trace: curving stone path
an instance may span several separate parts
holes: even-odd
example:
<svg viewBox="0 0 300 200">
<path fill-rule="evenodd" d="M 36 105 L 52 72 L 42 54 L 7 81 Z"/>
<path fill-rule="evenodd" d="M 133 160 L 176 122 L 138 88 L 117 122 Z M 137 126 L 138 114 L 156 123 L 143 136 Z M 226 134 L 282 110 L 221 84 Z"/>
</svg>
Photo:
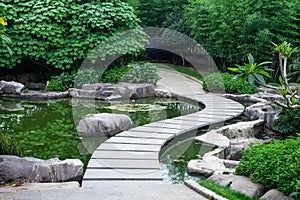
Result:
<svg viewBox="0 0 300 200">
<path fill-rule="evenodd" d="M 83 179 L 82 188 L 96 188 L 100 190 L 107 188 L 117 195 L 118 191 L 124 198 L 119 199 L 130 199 L 133 197 L 142 197 L 148 199 L 201 199 L 201 196 L 181 185 L 172 185 L 164 184 L 159 162 L 159 156 L 162 146 L 172 139 L 177 136 L 202 127 L 231 119 L 239 115 L 243 112 L 244 108 L 241 104 L 225 98 L 213 95 L 204 94 L 201 83 L 184 76 L 181 74 L 167 70 L 160 70 L 159 74 L 162 78 L 158 84 L 158 88 L 163 89 L 168 89 L 177 96 L 205 104 L 205 108 L 199 112 L 187 115 L 152 123 L 122 132 L 111 138 L 98 147 L 92 156 Z"/>
<path fill-rule="evenodd" d="M 156 87 L 163 89 L 167 89 L 171 91 L 179 97 L 182 97 L 205 104 L 206 108 L 199 112 L 187 115 L 152 123 L 123 132 L 111 138 L 101 145 L 98 148 L 93 154 L 84 177 L 81 188 L 69 188 L 58 186 L 47 189 L 36 189 L 31 190 L 26 188 L 6 189 L 6 191 L 0 187 L 0 199 L 68 199 L 113 200 L 124 200 L 128 199 L 133 200 L 162 200 L 166 199 L 179 200 L 208 200 L 184 185 L 176 184 L 165 184 L 162 180 L 162 174 L 159 163 L 159 154 L 162 146 L 173 138 L 188 131 L 233 118 L 239 115 L 243 112 L 243 106 L 233 101 L 218 96 L 205 94 L 202 90 L 201 83 L 175 72 L 166 70 L 159 70 L 159 74 L 162 78 Z"/>
</svg>

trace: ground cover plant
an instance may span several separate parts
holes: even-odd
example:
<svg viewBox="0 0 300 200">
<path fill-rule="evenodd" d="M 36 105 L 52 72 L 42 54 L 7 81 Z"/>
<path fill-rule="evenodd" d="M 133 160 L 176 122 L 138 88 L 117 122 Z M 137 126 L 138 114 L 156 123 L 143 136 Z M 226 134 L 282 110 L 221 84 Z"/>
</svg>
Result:
<svg viewBox="0 0 300 200">
<path fill-rule="evenodd" d="M 277 189 L 281 191 L 287 195 L 295 195 L 299 193 L 300 175 L 300 139 L 288 139 L 280 141 L 273 141 L 266 144 L 262 144 L 254 146 L 244 151 L 244 154 L 240 161 L 240 163 L 236 169 L 235 174 L 242 175 L 250 177 L 251 180 L 264 184 L 269 189 L 273 188 Z M 294 197 L 300 197 L 299 194 Z"/>
</svg>

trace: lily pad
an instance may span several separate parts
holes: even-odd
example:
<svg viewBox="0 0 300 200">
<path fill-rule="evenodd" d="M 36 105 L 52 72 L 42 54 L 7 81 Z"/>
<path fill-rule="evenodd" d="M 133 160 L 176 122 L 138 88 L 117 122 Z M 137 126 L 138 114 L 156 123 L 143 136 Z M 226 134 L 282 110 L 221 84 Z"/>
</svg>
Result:
<svg viewBox="0 0 300 200">
<path fill-rule="evenodd" d="M 144 112 L 155 111 L 166 110 L 167 108 L 167 106 L 164 106 L 156 104 L 155 105 L 149 104 L 116 104 L 111 106 L 105 107 L 108 109 L 112 110 L 116 110 L 124 112 Z"/>
</svg>

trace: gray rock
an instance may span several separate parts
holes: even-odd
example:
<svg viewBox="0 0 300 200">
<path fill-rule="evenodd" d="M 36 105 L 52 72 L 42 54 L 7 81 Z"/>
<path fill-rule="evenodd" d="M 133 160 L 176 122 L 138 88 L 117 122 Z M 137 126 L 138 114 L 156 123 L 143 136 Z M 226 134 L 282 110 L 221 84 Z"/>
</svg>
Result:
<svg viewBox="0 0 300 200">
<path fill-rule="evenodd" d="M 264 194 L 260 199 L 267 200 L 293 200 L 293 198 L 287 196 L 281 192 L 277 190 L 273 189 L 269 191 Z"/>
<path fill-rule="evenodd" d="M 154 85 L 150 84 L 138 84 L 120 83 L 116 84 L 106 83 L 99 83 L 95 84 L 86 84 L 82 86 L 82 89 L 77 89 L 75 88 L 69 89 L 69 94 L 71 97 L 82 98 L 87 98 L 105 100 L 110 100 L 136 98 L 153 97 L 155 96 Z"/>
<path fill-rule="evenodd" d="M 26 88 L 34 90 L 44 90 L 46 88 L 46 84 L 44 83 L 38 83 L 32 82 L 28 82 L 25 84 Z"/>
<path fill-rule="evenodd" d="M 266 93 L 258 92 L 260 93 L 257 93 L 254 95 L 258 98 L 264 99 L 268 101 L 273 100 L 283 101 L 285 100 L 283 96 L 278 94 Z"/>
<path fill-rule="evenodd" d="M 175 96 L 170 90 L 164 89 L 155 89 L 155 96 L 158 97 L 162 97 L 171 98 Z"/>
<path fill-rule="evenodd" d="M 195 174 L 199 174 L 203 176 L 208 177 L 214 174 L 223 174 L 226 169 L 226 168 L 222 159 L 220 159 L 214 156 L 205 156 L 207 157 L 203 157 L 203 159 L 199 160 L 190 160 L 187 167 L 188 173 Z"/>
<path fill-rule="evenodd" d="M 230 140 L 230 147 L 228 150 L 228 159 L 232 160 L 236 160 L 237 161 L 241 159 L 242 155 L 242 153 L 241 152 L 246 149 L 249 148 L 251 143 L 256 143 L 260 144 L 265 143 L 265 142 L 266 141 L 255 138 L 235 138 Z"/>
<path fill-rule="evenodd" d="M 11 82 L 1 81 L 0 81 L 0 95 L 1 93 L 6 94 L 21 94 L 23 90 L 26 87 L 23 84 L 12 81 Z"/>
<path fill-rule="evenodd" d="M 252 198 L 255 197 L 260 197 L 265 191 L 265 187 L 261 184 L 252 182 L 248 177 L 233 175 L 227 175 L 221 174 L 217 175 L 214 175 L 208 178 L 210 180 L 220 185 L 225 186 L 229 186 L 231 190 L 237 191 L 242 193 Z"/>
<path fill-rule="evenodd" d="M 42 91 L 30 91 L 26 93 L 22 93 L 21 95 L 18 95 L 23 98 L 32 99 L 60 99 L 69 97 L 69 95 L 68 91 L 64 92 L 58 92 Z"/>
<path fill-rule="evenodd" d="M 251 120 L 261 119 L 265 119 L 265 113 L 269 111 L 274 111 L 275 108 L 269 103 L 257 103 L 255 104 L 250 106 L 245 109 L 245 115 Z"/>
<path fill-rule="evenodd" d="M 229 146 L 229 139 L 221 134 L 220 134 L 215 130 L 214 130 L 207 132 L 207 133 L 200 136 L 195 137 L 195 141 L 200 142 L 201 142 L 212 145 L 217 147 L 226 148 Z"/>
<path fill-rule="evenodd" d="M 76 159 L 69 159 L 61 161 L 57 158 L 47 160 L 43 160 L 35 158 L 31 158 L 27 157 L 22 158 L 15 156 L 8 156 L 2 155 L 0 158 L 0 182 L 12 182 L 17 180 L 21 180 L 31 182 L 51 182 L 74 181 L 80 181 L 83 175 L 83 164 L 80 160 Z"/>
<path fill-rule="evenodd" d="M 263 130 L 264 120 L 254 120 L 256 121 L 239 122 L 235 124 L 225 126 L 221 128 L 216 130 L 217 133 L 225 136 L 230 139 L 238 138 L 243 137 L 247 138 L 251 137 L 255 137 L 256 134 L 262 132 Z"/>
<path fill-rule="evenodd" d="M 96 114 L 90 117 L 80 120 L 80 121 L 77 127 L 77 130 L 80 137 L 102 136 L 112 136 L 122 131 L 128 130 L 128 129 L 132 128 L 132 122 L 130 118 L 127 115 L 123 114 L 114 114 L 102 113 L 100 114 Z"/>
<path fill-rule="evenodd" d="M 239 102 L 252 102 L 256 103 L 261 102 L 267 102 L 267 100 L 254 96 L 256 95 L 246 94 L 242 95 L 228 94 L 224 94 L 225 97 Z"/>
</svg>

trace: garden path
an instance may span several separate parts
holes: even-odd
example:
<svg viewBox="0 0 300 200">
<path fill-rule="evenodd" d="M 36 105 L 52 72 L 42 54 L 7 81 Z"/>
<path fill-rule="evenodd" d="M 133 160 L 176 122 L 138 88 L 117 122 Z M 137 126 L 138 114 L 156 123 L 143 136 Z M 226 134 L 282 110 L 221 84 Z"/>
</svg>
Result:
<svg viewBox="0 0 300 200">
<path fill-rule="evenodd" d="M 156 86 L 161 89 L 167 88 L 180 97 L 203 103 L 206 108 L 198 112 L 187 115 L 148 124 L 144 126 L 134 128 L 116 135 L 99 146 L 92 156 L 83 179 L 82 186 L 80 189 L 60 189 L 38 190 L 20 190 L 9 195 L 0 192 L 0 198 L 11 199 L 109 199 L 152 200 L 172 199 L 177 200 L 189 199 L 205 200 L 206 198 L 189 189 L 185 185 L 164 183 L 159 163 L 159 154 L 162 146 L 173 138 L 192 130 L 234 118 L 242 113 L 244 108 L 241 104 L 225 98 L 213 95 L 205 94 L 202 89 L 201 83 L 175 72 L 167 70 L 159 70 L 159 74 L 162 78 Z"/>
</svg>

